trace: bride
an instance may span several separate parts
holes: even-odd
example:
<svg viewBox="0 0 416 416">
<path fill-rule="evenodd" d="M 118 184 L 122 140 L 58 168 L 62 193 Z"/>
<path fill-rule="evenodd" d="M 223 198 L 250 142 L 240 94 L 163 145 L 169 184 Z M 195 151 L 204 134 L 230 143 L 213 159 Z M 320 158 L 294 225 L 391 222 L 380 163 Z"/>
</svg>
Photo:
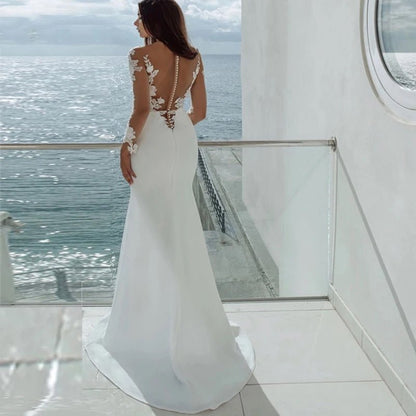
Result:
<svg viewBox="0 0 416 416">
<path fill-rule="evenodd" d="M 255 353 L 249 338 L 239 326 L 227 319 L 216 285 L 192 188 L 192 184 L 197 165 L 198 142 L 194 125 L 206 117 L 206 96 L 203 61 L 199 52 L 188 40 L 183 12 L 175 0 L 143 0 L 138 5 L 138 18 L 134 23 L 145 42 L 144 46 L 130 49 L 128 59 L 134 98 L 133 109 L 127 125 L 120 153 L 120 165 L 123 176 L 130 186 L 130 195 L 122 239 L 113 300 L 111 309 L 87 335 L 87 341 L 84 347 L 91 361 L 104 376 L 130 396 L 157 408 L 191 414 L 210 409 L 214 409 L 238 394 L 250 378 L 255 367 Z M 182 105 L 188 93 L 193 103 L 187 112 Z"/>
</svg>

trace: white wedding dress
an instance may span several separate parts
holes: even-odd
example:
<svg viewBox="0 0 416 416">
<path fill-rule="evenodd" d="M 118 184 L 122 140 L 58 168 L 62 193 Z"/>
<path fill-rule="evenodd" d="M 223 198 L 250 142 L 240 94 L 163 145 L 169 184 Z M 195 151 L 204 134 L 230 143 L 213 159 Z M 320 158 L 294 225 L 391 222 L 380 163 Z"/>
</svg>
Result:
<svg viewBox="0 0 416 416">
<path fill-rule="evenodd" d="M 240 392 L 251 376 L 255 366 L 255 353 L 249 338 L 239 326 L 227 319 L 216 285 L 192 188 L 192 184 L 197 165 L 198 145 L 194 126 L 183 106 L 184 99 L 191 89 L 201 67 L 200 54 L 194 60 L 194 70 L 181 73 L 180 61 L 189 66 L 191 61 L 175 55 L 175 63 L 180 67 L 175 79 L 178 93 L 174 110 L 165 110 L 166 101 L 160 91 L 169 91 L 167 80 L 173 81 L 160 68 L 156 70 L 150 53 L 145 56 L 144 64 L 148 77 L 152 109 L 139 136 L 137 152 L 132 154 L 132 167 L 137 176 L 130 186 L 130 195 L 121 246 L 112 308 L 88 334 L 84 347 L 90 359 L 99 371 L 127 394 L 156 408 L 192 414 L 208 409 L 214 409 Z M 132 59 L 131 50 L 128 55 L 132 78 L 143 68 Z"/>
</svg>

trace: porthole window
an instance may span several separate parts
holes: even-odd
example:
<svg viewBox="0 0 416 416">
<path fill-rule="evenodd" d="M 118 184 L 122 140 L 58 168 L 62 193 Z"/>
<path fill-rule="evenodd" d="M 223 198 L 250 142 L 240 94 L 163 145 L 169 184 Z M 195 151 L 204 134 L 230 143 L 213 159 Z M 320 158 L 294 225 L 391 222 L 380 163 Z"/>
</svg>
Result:
<svg viewBox="0 0 416 416">
<path fill-rule="evenodd" d="M 401 121 L 416 125 L 416 0 L 364 0 L 364 5 L 362 13 L 362 41 L 363 53 L 368 74 L 374 90 L 380 100 L 395 117 Z"/>
</svg>

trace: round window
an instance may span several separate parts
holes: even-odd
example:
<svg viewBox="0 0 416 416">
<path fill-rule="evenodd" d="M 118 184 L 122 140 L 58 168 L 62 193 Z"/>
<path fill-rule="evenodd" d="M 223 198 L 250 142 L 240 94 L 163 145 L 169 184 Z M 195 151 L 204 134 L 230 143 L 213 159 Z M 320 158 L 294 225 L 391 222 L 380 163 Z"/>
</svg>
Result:
<svg viewBox="0 0 416 416">
<path fill-rule="evenodd" d="M 384 105 L 388 108 L 393 115 L 401 121 L 416 124 L 416 0 L 364 0 L 362 19 L 363 50 L 370 80 L 374 87 L 376 94 Z"/>
</svg>

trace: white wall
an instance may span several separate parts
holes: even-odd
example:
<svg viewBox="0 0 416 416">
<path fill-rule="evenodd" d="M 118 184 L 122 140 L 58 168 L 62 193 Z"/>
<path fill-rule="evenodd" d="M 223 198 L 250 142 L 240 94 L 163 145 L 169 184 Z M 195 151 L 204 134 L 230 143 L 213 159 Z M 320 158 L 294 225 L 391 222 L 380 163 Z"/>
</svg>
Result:
<svg viewBox="0 0 416 416">
<path fill-rule="evenodd" d="M 399 302 L 413 334 L 416 333 L 416 128 L 398 121 L 386 111 L 375 95 L 367 77 L 361 50 L 360 29 L 360 0 L 242 0 L 242 57 L 243 139 L 317 139 L 337 137 L 339 149 L 346 171 L 351 180 L 353 190 L 349 195 L 347 186 L 341 189 L 340 201 L 354 206 L 353 193 L 357 195 L 364 217 L 360 230 L 367 224 L 371 235 L 366 242 L 359 238 L 356 223 L 349 227 L 345 216 L 337 238 L 340 254 L 334 261 L 349 259 L 350 264 L 344 267 L 335 266 L 334 286 L 349 308 L 368 331 L 370 335 L 412 393 L 416 396 L 416 355 L 407 331 L 397 331 L 393 340 L 389 328 L 404 326 L 397 308 Z M 372 250 L 372 256 L 361 256 L 360 244 L 366 245 L 365 250 Z M 389 278 L 398 297 L 395 302 L 388 285 Z M 250 188 L 250 172 L 245 172 L 245 187 Z M 381 267 L 376 273 L 374 261 Z M 353 222 L 361 217 L 352 217 Z M 276 190 L 268 188 L 270 194 Z"/>
<path fill-rule="evenodd" d="M 257 149 L 243 148 L 243 197 L 248 210 L 279 271 L 279 297 L 305 296 L 325 296 L 328 292 L 328 215 L 329 169 L 332 164 L 333 154 L 329 147 L 301 148 L 268 147 Z M 288 123 L 302 124 L 312 122 L 312 116 L 288 109 L 286 93 L 295 92 L 302 79 L 302 73 L 292 86 L 285 81 L 291 77 L 289 63 L 291 59 L 287 40 L 287 8 L 278 6 L 281 2 L 262 0 L 243 2 L 243 29 L 242 56 L 243 140 L 261 140 L 287 138 L 297 138 L 297 132 L 288 133 Z M 306 138 L 331 138 L 309 131 Z"/>
</svg>

